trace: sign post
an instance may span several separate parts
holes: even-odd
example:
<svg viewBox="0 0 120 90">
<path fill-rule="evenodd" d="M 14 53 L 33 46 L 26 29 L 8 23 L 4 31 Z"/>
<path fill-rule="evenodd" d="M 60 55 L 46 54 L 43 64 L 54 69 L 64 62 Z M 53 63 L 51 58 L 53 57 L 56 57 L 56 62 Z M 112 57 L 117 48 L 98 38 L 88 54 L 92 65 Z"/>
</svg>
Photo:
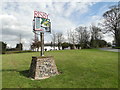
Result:
<svg viewBox="0 0 120 90">
<path fill-rule="evenodd" d="M 34 15 L 33 24 L 33 29 L 34 33 L 39 35 L 40 35 L 41 45 L 41 49 L 40 56 L 44 56 L 44 32 L 50 32 L 51 34 L 51 23 L 49 18 L 48 20 L 48 14 L 44 13 L 46 12 L 34 11 Z M 41 33 L 39 33 L 39 32 L 40 32 Z M 38 33 L 37 33 L 37 32 L 38 32 Z"/>
<path fill-rule="evenodd" d="M 39 55 L 44 56 L 44 32 L 40 32 L 41 42 L 41 54 Z"/>
<path fill-rule="evenodd" d="M 51 23 L 49 18 L 48 20 L 48 14 L 44 13 L 45 12 L 34 11 L 33 27 L 33 31 L 36 35 L 40 35 L 41 44 L 41 48 L 40 57 L 35 56 L 33 57 L 32 58 L 32 59 L 29 72 L 30 77 L 36 80 L 40 79 L 44 79 L 48 78 L 52 76 L 58 75 L 59 73 L 57 69 L 57 67 L 54 61 L 54 57 L 52 56 L 44 56 L 44 32 L 48 32 L 51 33 Z"/>
</svg>

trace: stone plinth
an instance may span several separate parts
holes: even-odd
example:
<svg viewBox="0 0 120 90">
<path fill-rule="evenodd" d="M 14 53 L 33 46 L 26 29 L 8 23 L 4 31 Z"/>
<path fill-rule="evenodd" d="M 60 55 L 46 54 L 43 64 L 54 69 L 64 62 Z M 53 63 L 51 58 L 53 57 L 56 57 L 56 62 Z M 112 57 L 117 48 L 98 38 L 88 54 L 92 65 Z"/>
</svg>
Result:
<svg viewBox="0 0 120 90">
<path fill-rule="evenodd" d="M 29 76 L 34 79 L 41 79 L 50 78 L 48 77 L 54 76 L 58 74 L 58 71 L 55 63 L 54 60 L 53 56 L 43 56 L 41 57 L 32 57 L 31 66 L 30 67 Z"/>
</svg>

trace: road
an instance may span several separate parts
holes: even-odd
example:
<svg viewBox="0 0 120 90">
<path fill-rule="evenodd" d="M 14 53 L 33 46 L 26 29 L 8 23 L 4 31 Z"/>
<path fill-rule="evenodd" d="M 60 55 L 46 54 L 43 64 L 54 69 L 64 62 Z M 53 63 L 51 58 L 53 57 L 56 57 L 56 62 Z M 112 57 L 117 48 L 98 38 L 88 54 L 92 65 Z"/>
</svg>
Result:
<svg viewBox="0 0 120 90">
<path fill-rule="evenodd" d="M 99 48 L 100 50 L 109 51 L 116 52 L 120 52 L 120 49 L 116 49 L 110 48 Z"/>
</svg>

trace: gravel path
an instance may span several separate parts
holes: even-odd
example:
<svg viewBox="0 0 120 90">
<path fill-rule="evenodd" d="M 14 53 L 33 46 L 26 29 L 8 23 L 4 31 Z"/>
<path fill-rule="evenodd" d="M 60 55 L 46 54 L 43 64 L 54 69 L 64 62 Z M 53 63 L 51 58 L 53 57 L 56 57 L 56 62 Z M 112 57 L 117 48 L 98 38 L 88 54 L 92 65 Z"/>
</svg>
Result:
<svg viewBox="0 0 120 90">
<path fill-rule="evenodd" d="M 110 48 L 99 48 L 100 50 L 109 51 L 116 52 L 120 52 L 120 49 L 116 49 Z"/>
</svg>

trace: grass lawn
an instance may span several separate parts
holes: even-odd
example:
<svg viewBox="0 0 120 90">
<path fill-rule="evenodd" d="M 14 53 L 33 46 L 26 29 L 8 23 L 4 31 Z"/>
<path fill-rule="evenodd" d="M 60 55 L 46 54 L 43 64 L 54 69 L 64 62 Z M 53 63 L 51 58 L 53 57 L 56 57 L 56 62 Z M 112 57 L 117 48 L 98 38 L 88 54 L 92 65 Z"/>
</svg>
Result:
<svg viewBox="0 0 120 90">
<path fill-rule="evenodd" d="M 56 64 L 58 68 L 62 73 L 62 74 L 42 80 L 31 80 L 31 79 L 26 76 L 28 76 L 28 72 L 30 65 L 32 57 L 33 56 L 39 56 L 39 52 L 23 53 L 11 54 L 7 54 L 2 56 L 2 87 L 5 88 L 117 88 L 118 86 L 118 53 L 105 51 L 94 49 L 86 49 L 82 50 L 67 50 L 55 51 L 51 51 L 45 52 L 45 55 L 50 55 L 54 56 Z"/>
</svg>

